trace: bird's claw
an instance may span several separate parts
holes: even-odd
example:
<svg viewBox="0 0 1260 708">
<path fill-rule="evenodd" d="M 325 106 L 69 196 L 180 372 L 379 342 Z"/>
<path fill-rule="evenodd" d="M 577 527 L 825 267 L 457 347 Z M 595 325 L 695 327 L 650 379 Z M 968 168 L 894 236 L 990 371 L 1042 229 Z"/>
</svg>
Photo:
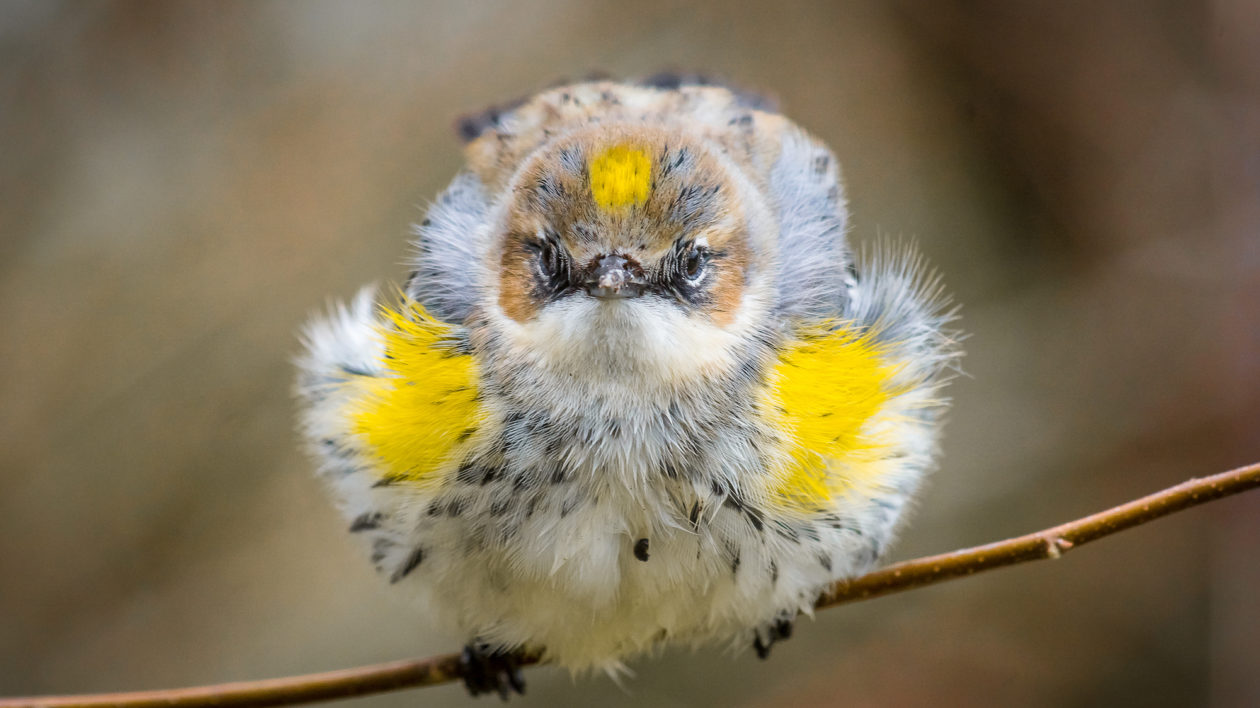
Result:
<svg viewBox="0 0 1260 708">
<path fill-rule="evenodd" d="M 491 649 L 488 645 L 474 643 L 466 646 L 460 655 L 460 664 L 465 685 L 471 696 L 489 693 L 497 693 L 506 702 L 512 691 L 524 695 L 525 683 L 520 667 L 520 652 Z"/>
<path fill-rule="evenodd" d="M 787 617 L 778 619 L 766 626 L 764 633 L 760 630 L 756 632 L 753 645 L 759 659 L 767 659 L 773 646 L 776 642 L 785 640 L 791 637 L 793 628 L 793 620 Z"/>
</svg>

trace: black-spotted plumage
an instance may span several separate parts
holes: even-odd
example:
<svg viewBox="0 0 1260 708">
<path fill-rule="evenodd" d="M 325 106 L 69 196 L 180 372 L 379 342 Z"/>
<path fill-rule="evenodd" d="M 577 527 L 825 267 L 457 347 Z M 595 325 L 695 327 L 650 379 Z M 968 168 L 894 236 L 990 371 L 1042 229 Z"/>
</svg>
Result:
<svg viewBox="0 0 1260 708">
<path fill-rule="evenodd" d="M 309 326 L 299 381 L 303 431 L 333 493 L 384 575 L 430 601 L 435 616 L 470 639 L 469 669 L 485 673 L 478 689 L 506 686 L 510 662 L 489 670 L 480 658 L 528 649 L 570 668 L 616 670 L 624 659 L 665 642 L 739 641 L 765 654 L 828 582 L 866 571 L 886 547 L 911 496 L 934 463 L 945 373 L 959 354 L 936 286 L 915 257 L 887 248 L 858 259 L 846 241 L 847 217 L 836 159 L 824 145 L 755 98 L 682 76 L 635 84 L 592 82 L 559 87 L 462 123 L 469 165 L 438 198 L 419 227 L 403 298 L 378 311 L 371 290 Z M 436 352 L 407 344 L 436 329 L 443 348 L 424 379 L 407 358 Z M 437 390 L 448 365 L 467 389 Z M 430 416 L 412 422 L 410 406 L 433 406 Z M 825 383 L 815 405 L 805 376 Z"/>
</svg>

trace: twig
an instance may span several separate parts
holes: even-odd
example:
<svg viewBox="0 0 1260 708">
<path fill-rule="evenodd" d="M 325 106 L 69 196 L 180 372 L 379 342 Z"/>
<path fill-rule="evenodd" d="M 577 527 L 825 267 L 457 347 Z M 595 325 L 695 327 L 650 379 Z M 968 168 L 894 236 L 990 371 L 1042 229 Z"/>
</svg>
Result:
<svg viewBox="0 0 1260 708">
<path fill-rule="evenodd" d="M 1196 478 L 1147 496 L 1080 519 L 1038 532 L 977 547 L 896 563 L 852 580 L 836 582 L 822 595 L 815 607 L 819 609 L 907 590 L 988 570 L 1033 560 L 1054 559 L 1083 544 L 1188 508 L 1260 486 L 1260 462 L 1208 477 Z"/>
<path fill-rule="evenodd" d="M 102 708 L 108 706 L 133 708 L 186 707 L 252 707 L 290 705 L 366 695 L 413 687 L 440 684 L 460 679 L 459 655 L 453 654 L 417 660 L 406 660 L 328 672 L 256 681 L 238 682 L 198 687 L 125 693 L 25 697 L 0 699 L 2 708 L 29 707 L 67 708 L 80 707 Z"/>
<path fill-rule="evenodd" d="M 1063 553 L 1091 541 L 1194 506 L 1260 486 L 1260 462 L 1212 476 L 1194 479 L 1145 497 L 1081 519 L 1035 533 L 974 548 L 901 562 L 852 580 L 835 583 L 819 598 L 817 609 L 881 596 L 1026 561 L 1060 557 Z M 458 654 L 449 654 L 424 659 L 401 661 L 317 674 L 181 689 L 109 694 L 0 698 L 0 708 L 101 708 L 108 705 L 123 708 L 263 707 L 299 704 L 451 682 L 462 678 Z M 537 664 L 539 657 L 527 657 L 522 665 Z"/>
</svg>

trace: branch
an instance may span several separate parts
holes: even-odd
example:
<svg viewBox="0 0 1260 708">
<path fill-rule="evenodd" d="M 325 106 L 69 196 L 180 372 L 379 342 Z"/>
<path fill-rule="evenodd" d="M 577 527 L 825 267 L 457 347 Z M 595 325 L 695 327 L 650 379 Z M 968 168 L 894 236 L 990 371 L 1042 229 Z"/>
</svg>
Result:
<svg viewBox="0 0 1260 708">
<path fill-rule="evenodd" d="M 1092 515 L 1045 530 L 1006 540 L 962 550 L 900 562 L 851 580 L 837 582 L 821 595 L 815 607 L 821 609 L 907 590 L 993 569 L 1034 560 L 1055 559 L 1078 546 L 1185 509 L 1260 486 L 1260 462 L 1203 478 L 1195 478 L 1164 490 Z"/>
<path fill-rule="evenodd" d="M 1188 508 L 1260 486 L 1260 462 L 1211 476 L 1195 479 L 1099 513 L 1032 534 L 969 549 L 897 563 L 855 579 L 835 583 L 823 593 L 815 607 L 821 609 L 932 584 L 992 569 L 1040 559 L 1053 559 L 1080 545 Z M 421 659 L 401 661 L 317 674 L 182 689 L 110 694 L 0 698 L 0 708 L 148 708 L 255 707 L 292 705 L 451 682 L 462 679 L 458 653 Z M 521 665 L 538 664 L 541 658 L 530 655 Z"/>
</svg>

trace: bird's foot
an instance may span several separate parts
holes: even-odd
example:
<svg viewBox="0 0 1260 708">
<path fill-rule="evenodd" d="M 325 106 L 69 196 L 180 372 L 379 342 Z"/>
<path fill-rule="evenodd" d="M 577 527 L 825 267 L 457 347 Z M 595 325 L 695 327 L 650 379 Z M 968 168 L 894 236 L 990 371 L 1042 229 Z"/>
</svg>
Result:
<svg viewBox="0 0 1260 708">
<path fill-rule="evenodd" d="M 793 629 L 793 618 L 783 616 L 755 632 L 753 646 L 759 659 L 767 659 L 773 645 L 777 642 L 785 640 L 791 637 Z"/>
<path fill-rule="evenodd" d="M 488 693 L 497 693 L 506 702 L 512 691 L 524 695 L 525 682 L 520 668 L 521 658 L 520 652 L 492 648 L 485 644 L 471 643 L 464 648 L 461 654 L 460 661 L 465 686 L 472 696 Z"/>
</svg>

